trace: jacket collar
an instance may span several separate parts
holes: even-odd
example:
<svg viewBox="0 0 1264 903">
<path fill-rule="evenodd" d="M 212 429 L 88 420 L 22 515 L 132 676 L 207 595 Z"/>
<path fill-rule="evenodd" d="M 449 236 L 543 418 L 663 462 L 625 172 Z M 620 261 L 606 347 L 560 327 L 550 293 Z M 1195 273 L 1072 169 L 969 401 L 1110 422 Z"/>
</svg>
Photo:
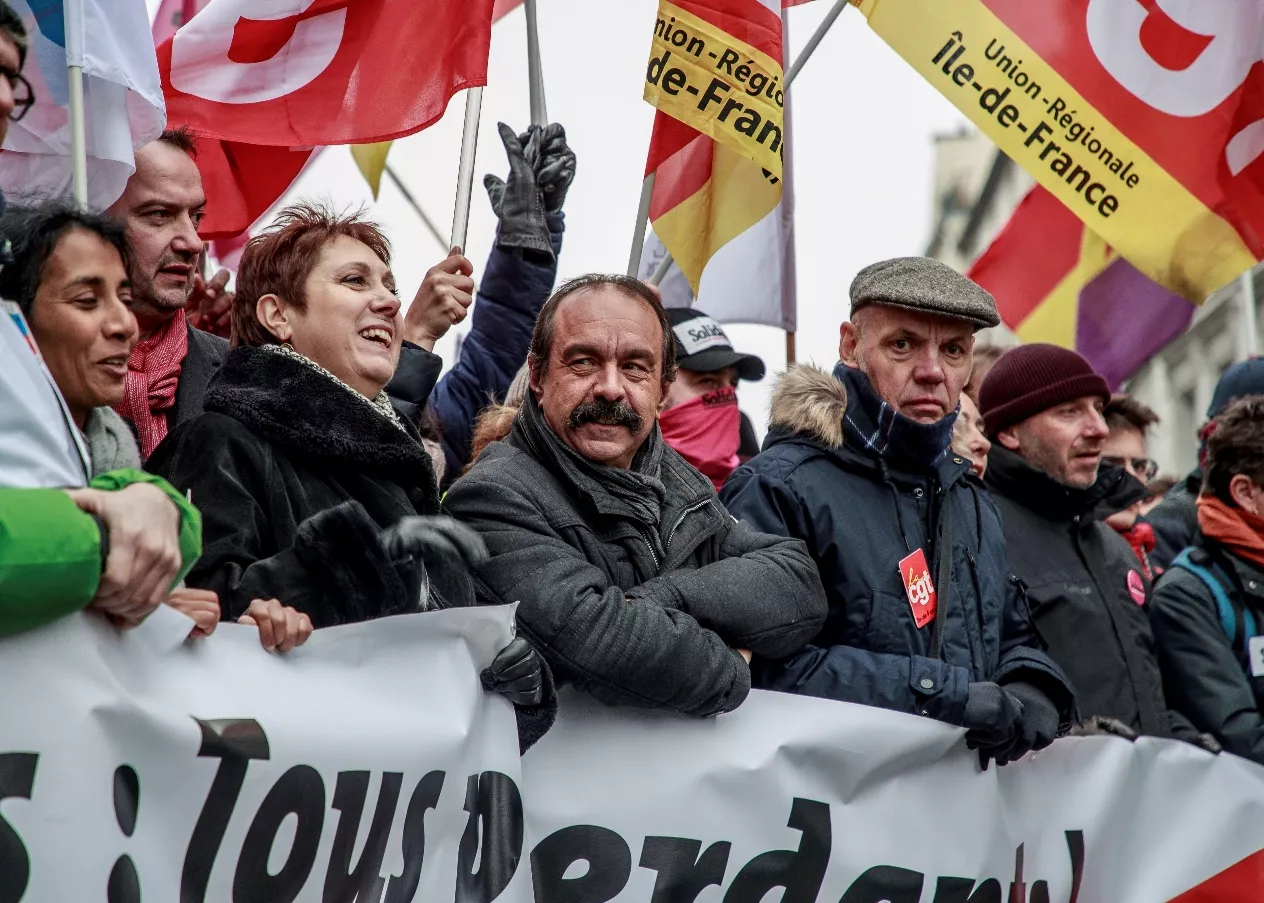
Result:
<svg viewBox="0 0 1264 903">
<path fill-rule="evenodd" d="M 421 444 L 415 428 L 404 419 L 402 428 L 375 409 L 367 399 L 353 395 L 354 391 L 289 357 L 248 346 L 232 348 L 207 392 L 204 409 L 228 415 L 295 457 L 312 458 L 355 472 L 370 472 L 403 486 L 420 488 L 424 494 L 419 510 L 438 510 L 437 486 L 431 461 Z"/>
<path fill-rule="evenodd" d="M 807 444 L 819 449 L 850 469 L 871 472 L 877 477 L 919 483 L 933 475 L 943 487 L 951 486 L 970 472 L 969 462 L 957 455 L 945 454 L 933 466 L 917 465 L 902 459 L 887 460 L 873 444 L 865 440 L 856 424 L 872 422 L 872 417 L 861 412 L 860 392 L 852 391 L 836 376 L 809 365 L 793 365 L 776 381 L 770 407 L 770 427 L 763 446 L 766 449 L 784 442 Z M 841 368 L 845 375 L 851 368 Z"/>
<path fill-rule="evenodd" d="M 676 512 L 714 498 L 715 492 L 709 480 L 690 466 L 664 442 L 656 424 L 634 458 L 630 470 L 607 467 L 584 458 L 559 439 L 548 426 L 533 393 L 528 392 L 512 427 L 510 439 L 520 449 L 530 454 L 599 514 L 634 519 L 655 529 L 674 518 Z"/>
<path fill-rule="evenodd" d="M 1146 496 L 1145 486 L 1120 467 L 1100 465 L 1096 482 L 1088 488 L 1078 489 L 1059 483 L 1044 471 L 1033 466 L 1017 454 L 995 443 L 989 454 L 984 483 L 995 493 L 1056 521 L 1070 521 L 1077 517 L 1104 517 L 1127 508 Z"/>
</svg>

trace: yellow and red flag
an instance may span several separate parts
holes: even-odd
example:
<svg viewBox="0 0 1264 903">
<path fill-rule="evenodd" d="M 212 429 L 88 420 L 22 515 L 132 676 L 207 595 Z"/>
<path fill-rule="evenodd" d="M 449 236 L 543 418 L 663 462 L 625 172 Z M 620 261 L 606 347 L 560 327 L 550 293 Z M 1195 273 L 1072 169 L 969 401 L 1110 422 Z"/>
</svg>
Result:
<svg viewBox="0 0 1264 903">
<path fill-rule="evenodd" d="M 660 0 L 645 88 L 645 99 L 658 109 L 645 172 L 656 174 L 650 210 L 654 230 L 696 292 L 708 262 L 719 249 L 774 213 L 782 196 L 785 97 L 782 88 L 782 26 L 779 0 Z"/>
<path fill-rule="evenodd" d="M 1115 389 L 1144 363 L 1188 326 L 1196 309 L 1190 301 L 1149 279 L 1092 231 L 1051 193 L 1037 184 L 1021 202 L 1004 228 L 967 274 L 994 296 L 1003 322 L 1025 341 L 1049 342 L 1078 350 Z"/>
<path fill-rule="evenodd" d="M 1258 3 L 1137 0 L 852 0 L 876 32 L 1094 233 L 1154 281 L 1197 304 L 1264 256 L 1264 68 L 1258 65 L 1264 40 L 1264 17 Z"/>
</svg>

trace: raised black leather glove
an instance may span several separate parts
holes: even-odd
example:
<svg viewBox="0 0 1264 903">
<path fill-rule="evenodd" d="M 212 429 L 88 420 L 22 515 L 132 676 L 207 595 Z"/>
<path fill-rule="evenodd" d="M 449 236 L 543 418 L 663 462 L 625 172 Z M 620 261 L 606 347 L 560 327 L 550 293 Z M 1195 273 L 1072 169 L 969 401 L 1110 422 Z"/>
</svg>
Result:
<svg viewBox="0 0 1264 903">
<path fill-rule="evenodd" d="M 1117 737 L 1131 741 L 1135 741 L 1139 734 L 1128 725 L 1116 719 L 1105 716 L 1091 716 L 1072 726 L 1070 736 L 1084 736 L 1105 735 Z"/>
<path fill-rule="evenodd" d="M 507 182 L 492 174 L 487 174 L 483 180 L 494 212 L 499 219 L 497 245 L 504 248 L 518 248 L 544 256 L 551 260 L 554 256 L 545 215 L 544 197 L 536 178 L 536 171 L 527 157 L 524 145 L 537 144 L 532 150 L 534 156 L 539 156 L 539 127 L 534 126 L 525 133 L 528 139 L 524 142 L 506 123 L 499 123 L 498 128 L 509 162 L 509 176 Z"/>
<path fill-rule="evenodd" d="M 568 144 L 563 126 L 557 123 L 551 123 L 538 132 L 538 136 L 533 136 L 534 142 L 528 141 L 526 156 L 535 169 L 537 183 L 543 193 L 546 211 L 557 211 L 563 206 L 567 192 L 575 177 L 577 157 Z"/>
<path fill-rule="evenodd" d="M 486 691 L 501 695 L 517 706 L 537 706 L 542 702 L 544 694 L 544 668 L 543 659 L 529 641 L 518 635 L 499 652 L 491 664 L 481 672 L 481 682 Z"/>
<path fill-rule="evenodd" d="M 994 757 L 999 765 L 1003 766 L 1033 751 L 1044 749 L 1056 739 L 1060 722 L 1058 710 L 1052 701 L 1036 687 L 1022 682 L 1014 682 L 1004 686 L 1002 690 L 1018 702 L 1020 714 L 1017 733 L 1008 749 L 998 752 Z"/>
<path fill-rule="evenodd" d="M 967 702 L 963 724 L 967 729 L 966 737 L 968 746 L 972 749 L 988 749 L 1005 746 L 1012 741 L 1017 732 L 1021 709 L 1014 698 L 995 682 L 974 682 L 969 685 Z"/>
</svg>

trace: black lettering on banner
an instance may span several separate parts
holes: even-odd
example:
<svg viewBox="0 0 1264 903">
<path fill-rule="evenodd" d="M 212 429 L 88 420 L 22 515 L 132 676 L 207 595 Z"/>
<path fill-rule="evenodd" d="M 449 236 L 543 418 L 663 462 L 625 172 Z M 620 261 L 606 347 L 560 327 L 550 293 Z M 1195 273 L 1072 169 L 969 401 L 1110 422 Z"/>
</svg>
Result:
<svg viewBox="0 0 1264 903">
<path fill-rule="evenodd" d="M 358 861 L 354 869 L 350 869 L 350 861 L 362 818 L 367 795 L 370 775 L 368 771 L 348 771 L 339 773 L 332 804 L 340 813 L 327 871 L 323 896 L 324 903 L 377 903 L 381 900 L 385 881 L 380 872 L 396 811 L 402 782 L 402 773 L 384 772 L 372 821 Z"/>
<path fill-rule="evenodd" d="M 269 744 L 263 728 L 257 721 L 246 719 L 230 719 L 208 720 L 194 719 L 201 729 L 203 739 L 197 756 L 221 759 L 211 787 L 190 839 L 182 868 L 180 898 L 181 903 L 204 903 L 211 872 L 246 777 L 248 765 L 251 760 L 267 760 L 270 756 Z"/>
<path fill-rule="evenodd" d="M 782 850 L 763 853 L 753 858 L 738 872 L 723 899 L 724 903 L 759 903 L 771 889 L 783 886 L 782 903 L 814 903 L 821 887 L 830 857 L 832 832 L 829 805 L 818 801 L 794 798 L 787 826 L 803 833 L 796 851 Z"/>
<path fill-rule="evenodd" d="M 21 837 L 0 811 L 0 903 L 19 903 L 25 893 L 30 875 L 30 865 L 29 854 Z M 0 754 L 0 802 L 11 798 L 31 800 L 39 757 L 36 753 L 15 753 Z"/>
<path fill-rule="evenodd" d="M 459 845 L 456 893 L 456 903 L 490 903 L 501 894 L 513 878 L 522 855 L 524 828 L 523 806 L 519 789 L 510 777 L 501 773 L 488 771 L 468 778 L 465 805 L 469 818 Z M 477 873 L 473 867 L 476 856 L 480 859 Z"/>
<path fill-rule="evenodd" d="M 709 886 L 722 884 L 731 847 L 729 842 L 714 842 L 700 857 L 701 841 L 685 838 L 652 836 L 645 839 L 638 867 L 656 871 L 657 875 L 650 903 L 694 903 L 701 892 Z"/>
<path fill-rule="evenodd" d="M 935 893 L 932 903 L 1002 903 L 1002 886 L 996 878 L 989 878 L 977 884 L 971 878 L 941 877 L 937 881 Z"/>
<path fill-rule="evenodd" d="M 442 771 L 432 771 L 424 776 L 418 783 L 411 797 L 405 816 L 402 834 L 403 870 L 400 876 L 392 876 L 386 888 L 385 903 L 412 903 L 419 886 L 425 851 L 425 835 L 424 818 L 426 811 L 437 808 L 446 774 Z"/>
<path fill-rule="evenodd" d="M 623 890 L 631 876 L 632 858 L 628 845 L 620 835 L 606 828 L 592 825 L 575 825 L 558 830 L 537 844 L 531 855 L 535 900 L 553 903 L 607 903 Z M 581 860 L 589 866 L 583 875 L 569 879 L 564 877 L 570 866 Z"/>
<path fill-rule="evenodd" d="M 840 899 L 839 903 L 919 903 L 924 882 L 924 875 L 916 871 L 885 865 L 869 868 L 856 879 Z"/>
<path fill-rule="evenodd" d="M 245 838 L 234 875 L 232 895 L 233 903 L 292 903 L 303 889 L 314 866 L 323 828 L 326 793 L 321 775 L 311 766 L 297 765 L 285 772 L 268 793 L 255 816 Z M 295 836 L 285 863 L 275 875 L 269 874 L 268 863 L 281 824 L 290 815 L 298 816 Z"/>
</svg>

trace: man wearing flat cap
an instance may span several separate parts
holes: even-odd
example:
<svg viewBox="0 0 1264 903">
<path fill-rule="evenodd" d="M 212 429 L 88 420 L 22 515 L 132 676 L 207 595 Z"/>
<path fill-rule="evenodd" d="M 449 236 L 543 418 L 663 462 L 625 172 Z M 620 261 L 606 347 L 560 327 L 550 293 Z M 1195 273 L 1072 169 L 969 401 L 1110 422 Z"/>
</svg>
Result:
<svg viewBox="0 0 1264 903">
<path fill-rule="evenodd" d="M 960 394 L 970 375 L 975 330 L 1000 322 L 991 295 L 942 263 L 926 258 L 899 258 L 862 269 L 851 285 L 852 316 L 840 327 L 840 362 L 831 375 L 806 365 L 791 368 L 774 389 L 769 432 L 760 455 L 734 472 L 721 496 L 731 513 L 755 529 L 805 540 L 820 569 L 830 608 L 825 626 L 807 650 L 780 662 L 755 662 L 756 686 L 892 709 L 965 727 L 967 741 L 982 757 L 1003 764 L 1047 745 L 1074 720 L 1074 699 L 1065 676 L 1040 647 L 1018 583 L 1010 577 L 1001 520 L 994 502 L 971 473 L 971 462 L 949 450 Z"/>
</svg>

